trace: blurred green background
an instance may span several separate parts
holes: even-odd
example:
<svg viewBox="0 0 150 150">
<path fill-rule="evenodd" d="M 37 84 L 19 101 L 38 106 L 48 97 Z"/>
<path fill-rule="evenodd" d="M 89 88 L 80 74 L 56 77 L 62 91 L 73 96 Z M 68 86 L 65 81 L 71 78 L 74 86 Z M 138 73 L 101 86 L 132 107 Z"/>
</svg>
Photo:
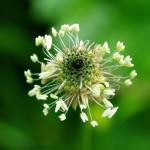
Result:
<svg viewBox="0 0 150 150">
<path fill-rule="evenodd" d="M 75 150 L 79 149 L 92 150 L 96 149 L 109 150 L 150 150 L 150 62 L 150 1 L 148 0 L 93 0 L 77 0 L 73 1 L 69 0 L 1 0 L 0 13 L 0 63 L 1 67 L 0 74 L 0 150 Z M 23 72 L 29 68 L 34 72 L 39 71 L 39 65 L 32 63 L 29 57 L 32 53 L 40 54 L 40 50 L 35 47 L 34 40 L 37 35 L 51 34 L 51 27 L 55 26 L 58 30 L 62 24 L 73 24 L 80 23 L 80 37 L 84 40 L 88 39 L 97 43 L 104 43 L 106 40 L 109 44 L 111 49 L 114 49 L 118 40 L 123 41 L 126 46 L 125 55 L 131 55 L 138 75 L 134 81 L 132 86 L 128 87 L 122 86 L 115 96 L 112 100 L 115 106 L 120 106 L 117 114 L 110 120 L 106 118 L 102 119 L 101 116 L 104 110 L 94 104 L 91 106 L 93 117 L 98 121 L 99 126 L 95 128 L 90 127 L 90 122 L 83 124 L 79 116 L 79 111 L 75 112 L 71 109 L 67 115 L 67 120 L 61 123 L 58 118 L 58 114 L 54 114 L 54 109 L 50 111 L 49 115 L 45 117 L 42 112 L 44 103 L 33 98 L 28 97 L 27 93 L 33 86 L 26 83 Z M 123 71 L 125 73 L 129 73 L 132 69 Z"/>
</svg>

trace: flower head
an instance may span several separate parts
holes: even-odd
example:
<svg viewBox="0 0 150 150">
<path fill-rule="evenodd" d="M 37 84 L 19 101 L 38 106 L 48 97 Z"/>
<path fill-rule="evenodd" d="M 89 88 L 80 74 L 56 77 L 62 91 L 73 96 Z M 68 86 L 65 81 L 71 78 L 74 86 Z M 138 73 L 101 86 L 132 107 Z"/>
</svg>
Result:
<svg viewBox="0 0 150 150">
<path fill-rule="evenodd" d="M 35 40 L 36 46 L 42 46 L 43 51 L 46 56 L 42 62 L 38 60 L 37 54 L 32 55 L 30 59 L 34 62 L 40 63 L 41 67 L 41 71 L 38 73 L 33 73 L 29 70 L 25 71 L 24 73 L 28 83 L 32 83 L 35 81 L 40 80 L 42 85 L 34 85 L 33 89 L 29 91 L 28 96 L 35 96 L 39 100 L 47 100 L 47 104 L 44 104 L 44 109 L 43 111 L 44 115 L 47 115 L 50 109 L 55 106 L 55 113 L 60 111 L 64 112 L 59 117 L 61 121 L 65 121 L 67 113 L 71 105 L 75 111 L 78 105 L 81 111 L 80 116 L 83 122 L 89 121 L 88 116 L 84 111 L 88 110 L 92 126 L 94 127 L 98 125 L 96 121 L 92 119 L 90 108 L 91 103 L 94 102 L 105 109 L 102 118 L 107 116 L 110 118 L 115 114 L 118 108 L 113 106 L 113 104 L 108 100 L 114 96 L 119 84 L 124 84 L 128 86 L 132 84 L 132 80 L 137 74 L 135 70 L 131 72 L 129 76 L 124 77 L 116 75 L 114 72 L 116 69 L 123 66 L 127 68 L 133 67 L 132 60 L 131 56 L 123 57 L 125 56 L 119 53 L 124 50 L 125 47 L 122 42 L 119 41 L 116 46 L 118 48 L 111 54 L 110 58 L 106 56 L 111 52 L 107 42 L 106 41 L 103 45 L 91 43 L 87 40 L 84 41 L 80 40 L 78 35 L 80 30 L 79 28 L 79 24 L 75 24 L 71 25 L 66 24 L 61 26 L 61 29 L 57 31 L 55 28 L 52 28 L 52 35 L 38 36 Z M 62 47 L 59 47 L 52 42 L 57 36 L 60 40 Z M 116 65 L 111 65 L 112 60 L 116 62 Z M 69 40 L 69 43 L 64 42 L 64 38 Z M 34 80 L 33 76 L 38 76 Z"/>
</svg>

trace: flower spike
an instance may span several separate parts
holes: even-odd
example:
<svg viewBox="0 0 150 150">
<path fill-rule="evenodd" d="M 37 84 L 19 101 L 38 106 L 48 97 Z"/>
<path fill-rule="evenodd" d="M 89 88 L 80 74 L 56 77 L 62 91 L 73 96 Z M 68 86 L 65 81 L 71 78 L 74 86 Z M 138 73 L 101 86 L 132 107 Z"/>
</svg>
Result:
<svg viewBox="0 0 150 150">
<path fill-rule="evenodd" d="M 79 38 L 79 30 L 80 32 L 79 24 L 67 25 L 69 24 L 64 24 L 57 30 L 52 26 L 52 36 L 50 35 L 38 36 L 35 40 L 35 46 L 41 46 L 45 57 L 42 61 L 39 61 L 37 56 L 38 55 L 34 54 L 30 57 L 33 62 L 38 62 L 41 66 L 41 71 L 38 73 L 32 73 L 30 70 L 24 71 L 25 78 L 27 83 L 40 82 L 42 83 L 35 84 L 33 88 L 28 93 L 29 96 L 35 96 L 37 100 L 48 101 L 44 105 L 43 113 L 45 116 L 49 114 L 50 109 L 54 107 L 54 111 L 58 114 L 61 110 L 62 114 L 59 117 L 60 121 L 64 121 L 71 106 L 75 111 L 79 106 L 80 112 L 80 117 L 83 122 L 90 120 L 90 124 L 94 127 L 98 126 L 98 122 L 93 119 L 91 114 L 90 108 L 93 103 L 98 104 L 104 111 L 101 117 L 106 117 L 111 118 L 117 112 L 118 108 L 113 106 L 113 100 L 109 101 L 115 94 L 119 88 L 119 84 L 124 84 L 125 86 L 129 86 L 132 84 L 132 80 L 138 75 L 134 69 L 128 76 L 121 77 L 123 76 L 115 74 L 115 70 L 121 67 L 124 67 L 128 69 L 134 66 L 132 59 L 129 55 L 125 57 L 122 53 L 125 48 L 123 42 L 118 41 L 116 45 L 117 49 L 112 52 L 107 42 L 104 42 L 104 44 L 96 44 L 87 40 L 84 41 Z M 61 47 L 53 43 L 54 38 L 59 39 Z M 107 57 L 108 54 L 111 57 Z"/>
</svg>

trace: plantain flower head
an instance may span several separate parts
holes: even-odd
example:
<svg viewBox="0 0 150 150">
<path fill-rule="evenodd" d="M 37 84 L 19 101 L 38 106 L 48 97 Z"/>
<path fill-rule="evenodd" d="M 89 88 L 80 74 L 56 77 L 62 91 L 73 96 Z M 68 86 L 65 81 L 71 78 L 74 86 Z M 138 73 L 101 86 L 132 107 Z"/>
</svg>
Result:
<svg viewBox="0 0 150 150">
<path fill-rule="evenodd" d="M 52 107 L 55 107 L 55 113 L 63 112 L 59 116 L 60 120 L 62 121 L 66 120 L 69 109 L 72 106 L 75 111 L 79 105 L 81 121 L 86 122 L 90 120 L 90 124 L 94 127 L 98 125 L 98 124 L 92 117 L 90 110 L 92 103 L 96 103 L 97 104 L 104 109 L 104 114 L 103 112 L 102 117 L 106 117 L 111 118 L 115 114 L 119 107 L 114 107 L 110 100 L 114 95 L 120 84 L 128 86 L 132 85 L 132 80 L 137 74 L 134 69 L 128 76 L 123 77 L 120 75 L 115 74 L 115 70 L 121 67 L 126 67 L 127 69 L 133 67 L 132 60 L 131 56 L 125 56 L 121 54 L 125 47 L 122 42 L 119 41 L 116 45 L 117 49 L 112 51 L 111 51 L 107 42 L 101 45 L 101 44 L 92 43 L 88 40 L 83 40 L 79 38 L 79 24 L 75 24 L 71 25 L 66 24 L 61 26 L 60 30 L 57 31 L 55 28 L 52 28 L 52 36 L 50 35 L 39 36 L 35 38 L 35 42 L 36 46 L 41 46 L 42 50 L 45 55 L 44 59 L 40 61 L 36 54 L 31 55 L 31 60 L 35 63 L 39 63 L 42 70 L 38 73 L 32 73 L 29 69 L 24 72 L 26 78 L 27 83 L 42 82 L 37 84 L 29 91 L 28 96 L 35 96 L 39 100 L 44 100 L 44 107 L 43 112 L 46 117 Z M 55 45 L 52 41 L 57 38 L 60 40 L 61 46 Z M 65 40 L 68 39 L 68 42 Z"/>
</svg>

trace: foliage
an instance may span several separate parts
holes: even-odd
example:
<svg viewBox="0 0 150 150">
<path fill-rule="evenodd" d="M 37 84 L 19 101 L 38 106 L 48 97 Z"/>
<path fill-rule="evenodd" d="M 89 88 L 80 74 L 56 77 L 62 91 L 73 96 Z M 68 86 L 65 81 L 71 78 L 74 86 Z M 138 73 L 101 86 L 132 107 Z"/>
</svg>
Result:
<svg viewBox="0 0 150 150">
<path fill-rule="evenodd" d="M 1 66 L 0 83 L 1 83 L 0 90 L 0 149 L 16 150 L 37 149 L 41 150 L 54 149 L 70 150 L 83 149 L 89 150 L 93 149 L 118 150 L 150 150 L 150 118 L 149 120 L 150 106 L 150 80 L 149 76 L 150 70 L 150 63 L 149 59 L 150 53 L 149 47 L 150 23 L 150 1 L 146 0 L 117 0 L 113 1 L 109 0 L 105 1 L 100 0 L 78 0 L 74 1 L 64 0 L 59 1 L 57 0 L 21 0 L 6 0 L 8 1 L 1 0 L 0 43 L 0 62 Z M 120 106 L 116 115 L 111 120 L 107 119 L 101 120 L 101 112 L 96 104 L 92 110 L 93 116 L 99 121 L 99 127 L 93 128 L 88 124 L 84 124 L 78 118 L 78 114 L 71 109 L 68 118 L 65 122 L 61 122 L 52 113 L 45 117 L 42 112 L 43 107 L 40 102 L 38 104 L 35 99 L 28 97 L 27 92 L 32 88 L 26 84 L 23 72 L 31 65 L 32 70 L 38 70 L 38 65 L 32 65 L 29 58 L 36 50 L 34 44 L 34 38 L 38 35 L 44 35 L 45 32 L 50 33 L 50 28 L 54 26 L 57 27 L 65 23 L 70 24 L 79 23 L 82 31 L 81 37 L 100 43 L 108 42 L 111 48 L 115 47 L 114 43 L 118 41 L 123 41 L 126 46 L 125 54 L 130 54 L 133 59 L 138 76 L 131 87 L 121 87 L 121 91 L 118 91 L 117 96 L 113 98 L 114 103 Z"/>
</svg>

